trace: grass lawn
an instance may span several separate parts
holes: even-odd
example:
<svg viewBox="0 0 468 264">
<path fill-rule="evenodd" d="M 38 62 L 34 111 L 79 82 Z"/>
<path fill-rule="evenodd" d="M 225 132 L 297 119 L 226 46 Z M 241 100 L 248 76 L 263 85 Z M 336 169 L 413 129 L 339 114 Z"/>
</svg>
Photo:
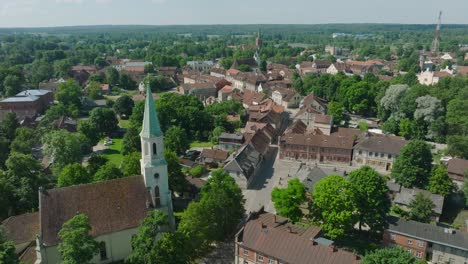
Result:
<svg viewBox="0 0 468 264">
<path fill-rule="evenodd" d="M 130 124 L 130 122 L 127 118 L 127 120 L 119 119 L 119 127 L 124 128 L 129 128 Z"/>
<path fill-rule="evenodd" d="M 109 161 L 113 163 L 118 167 L 119 167 L 123 158 L 123 156 L 120 151 L 121 151 L 122 143 L 122 138 L 112 138 L 113 144 L 109 146 L 108 147 L 103 153 L 102 155 L 109 159 Z"/>
<path fill-rule="evenodd" d="M 215 145 L 210 142 L 203 142 L 195 141 L 190 144 L 190 148 L 210 148 Z"/>
</svg>

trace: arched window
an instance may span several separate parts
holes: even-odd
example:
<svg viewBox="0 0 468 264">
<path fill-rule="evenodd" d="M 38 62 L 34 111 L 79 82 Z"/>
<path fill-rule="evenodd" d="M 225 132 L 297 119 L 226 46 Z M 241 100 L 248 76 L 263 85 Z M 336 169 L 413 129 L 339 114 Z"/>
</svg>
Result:
<svg viewBox="0 0 468 264">
<path fill-rule="evenodd" d="M 153 154 L 156 154 L 157 152 L 156 143 L 153 143 Z"/>
<path fill-rule="evenodd" d="M 107 256 L 106 243 L 103 241 L 99 243 L 99 247 L 100 257 L 101 260 L 106 260 L 108 257 Z"/>
<path fill-rule="evenodd" d="M 159 177 L 159 173 L 155 173 L 154 176 L 155 179 L 158 179 Z"/>
<path fill-rule="evenodd" d="M 160 200 L 160 193 L 159 186 L 156 186 L 154 191 L 155 203 L 155 207 L 159 207 L 161 203 Z"/>
</svg>

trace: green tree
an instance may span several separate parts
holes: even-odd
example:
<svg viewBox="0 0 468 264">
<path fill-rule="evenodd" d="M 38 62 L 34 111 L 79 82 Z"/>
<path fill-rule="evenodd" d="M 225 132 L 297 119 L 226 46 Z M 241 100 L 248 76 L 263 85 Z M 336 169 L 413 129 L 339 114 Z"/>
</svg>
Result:
<svg viewBox="0 0 468 264">
<path fill-rule="evenodd" d="M 252 70 L 250 66 L 245 64 L 242 64 L 238 66 L 238 70 L 242 72 L 250 72 Z"/>
<path fill-rule="evenodd" d="M 88 159 L 87 163 L 87 167 L 86 167 L 89 174 L 89 175 L 93 175 L 104 165 L 109 161 L 105 156 L 101 155 L 93 155 Z"/>
<path fill-rule="evenodd" d="M 57 186 L 59 187 L 63 187 L 81 184 L 84 184 L 92 182 L 92 178 L 90 174 L 88 172 L 81 164 L 77 163 L 73 163 L 67 165 L 63 168 L 58 176 L 57 181 Z"/>
<path fill-rule="evenodd" d="M 141 151 L 141 144 L 140 137 L 138 131 L 133 127 L 129 127 L 131 128 L 128 128 L 124 135 L 122 142 L 122 147 L 121 151 L 123 155 L 126 155 L 133 152 L 137 152 Z"/>
<path fill-rule="evenodd" d="M 465 176 L 465 180 L 463 185 L 462 187 L 462 191 L 464 195 L 465 201 L 465 206 L 467 206 L 468 208 L 468 177 Z M 466 176 L 466 173 L 465 174 Z"/>
<path fill-rule="evenodd" d="M 336 125 L 340 125 L 342 121 L 344 121 L 345 120 L 344 111 L 345 110 L 343 104 L 339 102 L 338 102 L 333 101 L 329 103 L 328 108 L 328 113 L 333 119 L 333 123 Z"/>
<path fill-rule="evenodd" d="M 113 163 L 109 162 L 104 165 L 98 169 L 93 178 L 94 181 L 97 182 L 104 181 L 121 178 L 123 176 L 122 173 L 119 168 L 116 167 Z"/>
<path fill-rule="evenodd" d="M 120 77 L 120 85 L 123 89 L 130 90 L 134 90 L 137 88 L 137 84 L 128 73 L 122 73 Z"/>
<path fill-rule="evenodd" d="M 468 136 L 468 99 L 464 98 L 464 99 L 460 98 L 456 98 L 450 101 L 447 106 L 446 118 L 446 122 L 448 127 L 449 133 L 455 135 L 461 135 Z"/>
<path fill-rule="evenodd" d="M 8 140 L 12 141 L 15 137 L 16 130 L 20 125 L 16 115 L 14 112 L 7 112 L 5 116 L 1 124 L 0 123 L 1 132 L 3 132 Z"/>
<path fill-rule="evenodd" d="M 96 128 L 99 133 L 108 134 L 112 133 L 118 129 L 118 121 L 115 113 L 112 109 L 106 108 L 94 108 L 90 113 L 89 121 L 92 126 Z"/>
<path fill-rule="evenodd" d="M 108 67 L 106 71 L 106 77 L 107 83 L 111 85 L 115 85 L 119 84 L 119 80 L 120 78 L 119 73 L 115 68 L 111 67 Z"/>
<path fill-rule="evenodd" d="M 186 190 L 188 183 L 185 177 L 185 175 L 182 171 L 182 166 L 180 165 L 178 157 L 176 153 L 165 148 L 164 153 L 165 159 L 167 163 L 169 178 L 169 186 L 172 191 L 180 193 Z"/>
<path fill-rule="evenodd" d="M 32 129 L 25 127 L 20 127 L 16 129 L 15 138 L 10 145 L 11 151 L 24 153 L 25 154 L 31 154 L 32 150 L 33 147 L 36 142 L 37 137 L 36 136 L 36 132 Z"/>
<path fill-rule="evenodd" d="M 215 127 L 210 138 L 211 143 L 215 145 L 217 145 L 219 141 L 219 136 L 225 131 L 224 127 L 220 126 L 216 126 L 218 127 Z"/>
<path fill-rule="evenodd" d="M 185 152 L 189 147 L 189 144 L 187 136 L 185 129 L 182 128 L 178 126 L 172 126 L 165 132 L 164 141 L 165 148 L 172 151 L 176 152 L 177 154 L 181 154 Z"/>
<path fill-rule="evenodd" d="M 358 125 L 360 130 L 365 132 L 368 131 L 368 123 L 366 122 L 359 122 L 359 123 Z"/>
<path fill-rule="evenodd" d="M 37 193 L 39 188 L 45 181 L 42 172 L 42 166 L 33 156 L 20 153 L 12 152 L 6 162 L 6 170 L 3 179 L 9 192 L 12 209 L 14 213 L 19 214 L 30 210 L 37 207 L 38 203 L 38 197 Z"/>
<path fill-rule="evenodd" d="M 62 59 L 64 60 L 59 60 L 54 62 L 53 65 L 54 72 L 55 77 L 61 78 L 65 78 L 69 77 L 70 72 L 72 67 L 71 63 L 69 59 Z"/>
<path fill-rule="evenodd" d="M 54 172 L 57 175 L 63 167 L 69 164 L 74 163 L 81 162 L 82 157 L 82 153 L 81 148 L 83 143 L 77 135 L 69 132 L 65 130 L 56 130 L 48 133 L 43 136 L 42 141 L 44 145 L 44 154 L 48 156 L 53 160 L 53 164 Z"/>
<path fill-rule="evenodd" d="M 19 264 L 20 262 L 18 258 L 18 256 L 15 252 L 15 246 L 13 242 L 7 240 L 3 230 L 0 226 L 0 263 L 11 264 Z"/>
<path fill-rule="evenodd" d="M 9 75 L 4 79 L 3 84 L 5 92 L 5 96 L 9 97 L 14 96 L 20 92 L 21 92 L 22 88 L 22 80 L 16 75 Z"/>
<path fill-rule="evenodd" d="M 129 176 L 140 175 L 141 171 L 140 164 L 141 153 L 137 152 L 133 152 L 123 157 L 122 166 L 122 172 L 124 176 Z"/>
<path fill-rule="evenodd" d="M 385 179 L 373 169 L 367 166 L 365 166 L 351 172 L 348 179 L 353 192 L 357 209 L 356 212 L 359 219 L 359 230 L 363 224 L 367 225 L 372 233 L 381 234 L 385 228 L 386 220 L 386 216 L 390 209 L 390 201 L 387 194 L 388 190 Z"/>
<path fill-rule="evenodd" d="M 159 210 L 153 210 L 148 212 L 148 214 L 139 226 L 137 234 L 131 239 L 132 251 L 131 255 L 126 259 L 126 263 L 132 264 L 149 263 L 158 263 L 154 261 L 154 250 L 157 243 L 157 237 L 160 236 L 163 231 L 162 228 L 168 225 L 168 216 L 163 212 Z"/>
<path fill-rule="evenodd" d="M 194 177 L 199 178 L 205 173 L 206 173 L 206 168 L 204 166 L 200 165 L 196 165 L 196 166 L 192 168 L 189 170 L 189 174 Z"/>
<path fill-rule="evenodd" d="M 321 180 L 315 185 L 313 193 L 313 209 L 316 213 L 316 216 L 320 222 L 322 227 L 329 237 L 333 238 L 333 239 L 344 236 L 347 232 L 353 230 L 353 226 L 356 221 L 356 217 L 355 213 L 357 209 L 355 202 L 354 194 L 350 185 L 343 177 L 336 175 L 331 175 Z"/>
<path fill-rule="evenodd" d="M 370 253 L 366 254 L 362 260 L 361 264 L 416 264 L 420 263 L 412 254 L 405 250 L 399 247 L 388 247 L 386 248 L 378 249 Z"/>
<path fill-rule="evenodd" d="M 289 218 L 292 222 L 297 222 L 301 219 L 303 215 L 302 211 L 300 206 L 307 201 L 306 194 L 306 190 L 304 184 L 300 182 L 296 177 L 295 179 L 288 181 L 288 187 L 282 189 L 275 187 L 271 194 L 272 200 L 274 204 L 276 210 L 279 215 Z"/>
<path fill-rule="evenodd" d="M 77 82 L 71 79 L 70 79 L 65 82 L 66 83 L 60 83 L 58 86 L 60 87 L 55 95 L 56 100 L 60 103 L 61 103 L 66 107 L 74 106 L 75 107 L 80 108 L 81 106 L 81 98 L 83 94 L 82 90 L 81 88 Z"/>
<path fill-rule="evenodd" d="M 437 194 L 439 194 L 445 197 L 447 197 L 451 194 L 455 187 L 452 181 L 449 176 L 447 171 L 444 165 L 439 165 L 433 169 L 432 175 L 429 178 L 429 182 L 427 188 L 430 192 Z"/>
<path fill-rule="evenodd" d="M 242 192 L 232 177 L 227 173 L 221 170 L 217 170 L 212 173 L 212 177 L 208 181 L 206 185 L 202 187 L 200 202 L 192 202 L 186 210 L 182 214 L 178 230 L 192 239 L 192 248 L 196 249 L 208 244 L 212 241 L 223 241 L 227 236 L 232 235 L 244 214 L 244 201 Z"/>
<path fill-rule="evenodd" d="M 88 120 L 81 120 L 80 122 L 79 120 L 78 128 L 77 130 L 86 137 L 93 146 L 96 145 L 101 137 L 100 133 L 94 125 Z"/>
<path fill-rule="evenodd" d="M 164 233 L 160 239 L 156 242 L 152 252 L 153 253 L 152 260 L 156 263 L 181 264 L 185 263 L 189 263 L 191 258 L 191 250 L 188 237 L 181 233 L 176 231 L 172 233 Z"/>
<path fill-rule="evenodd" d="M 128 117 L 132 114 L 132 110 L 135 104 L 134 103 L 133 99 L 129 96 L 127 95 L 123 95 L 117 99 L 113 107 L 116 113 L 122 116 L 123 115 L 127 116 Z"/>
<path fill-rule="evenodd" d="M 449 136 L 447 139 L 448 148 L 447 153 L 453 156 L 459 157 L 464 159 L 468 159 L 468 136 L 464 136 L 452 135 L 454 136 Z"/>
<path fill-rule="evenodd" d="M 88 97 L 94 100 L 96 100 L 104 98 L 102 95 L 101 84 L 98 82 L 92 81 L 87 85 L 86 90 Z"/>
<path fill-rule="evenodd" d="M 414 136 L 414 127 L 413 123 L 410 119 L 406 118 L 405 118 L 401 120 L 399 124 L 399 134 L 406 139 L 412 139 Z"/>
<path fill-rule="evenodd" d="M 91 230 L 88 216 L 84 214 L 78 214 L 63 224 L 61 229 L 58 234 L 61 241 L 57 248 L 61 255 L 62 261 L 61 263 L 68 264 L 85 264 L 90 263 L 95 254 L 97 254 L 99 248 L 97 243 L 90 234 Z"/>
<path fill-rule="evenodd" d="M 432 154 L 429 145 L 423 141 L 419 140 L 414 140 L 405 145 L 400 152 L 400 154 L 397 158 L 391 173 L 391 175 L 396 181 L 398 183 L 405 187 L 410 188 L 415 186 L 421 188 L 425 186 L 432 167 Z"/>
<path fill-rule="evenodd" d="M 3 167 L 4 169 L 5 162 L 8 158 L 10 151 L 11 150 L 9 148 L 10 144 L 9 140 L 4 137 L 5 136 L 0 135 L 0 171 Z"/>
<path fill-rule="evenodd" d="M 410 211 L 410 217 L 411 219 L 419 222 L 428 223 L 431 221 L 432 210 L 435 206 L 433 202 L 431 200 L 428 195 L 426 195 L 421 192 L 419 192 L 410 203 L 409 205 Z"/>
</svg>

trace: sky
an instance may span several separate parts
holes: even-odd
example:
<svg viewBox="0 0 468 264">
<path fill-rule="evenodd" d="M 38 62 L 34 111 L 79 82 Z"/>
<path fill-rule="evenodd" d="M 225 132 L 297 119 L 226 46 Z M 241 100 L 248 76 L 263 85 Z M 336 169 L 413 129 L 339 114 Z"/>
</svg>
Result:
<svg viewBox="0 0 468 264">
<path fill-rule="evenodd" d="M 0 0 L 0 28 L 9 27 L 36 27 L 90 25 L 163 25 L 216 24 L 314 24 L 337 23 L 392 23 L 415 24 L 435 24 L 439 10 L 443 10 L 442 23 L 453 24 L 468 24 L 468 0 L 315 0 Z"/>
</svg>

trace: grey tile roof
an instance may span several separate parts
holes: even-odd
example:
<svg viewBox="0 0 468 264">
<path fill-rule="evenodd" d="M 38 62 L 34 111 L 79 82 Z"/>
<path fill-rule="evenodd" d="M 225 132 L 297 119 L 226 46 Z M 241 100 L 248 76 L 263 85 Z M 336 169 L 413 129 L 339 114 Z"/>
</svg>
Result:
<svg viewBox="0 0 468 264">
<path fill-rule="evenodd" d="M 49 90 L 39 89 L 36 89 L 32 90 L 26 90 L 21 92 L 15 95 L 18 97 L 22 97 L 31 95 L 36 96 L 41 96 L 51 92 Z"/>
<path fill-rule="evenodd" d="M 407 141 L 395 138 L 396 137 L 382 136 L 373 136 L 363 140 L 354 146 L 354 149 L 359 149 L 371 151 L 375 152 L 395 154 L 399 154 L 401 149 L 406 145 Z"/>
<path fill-rule="evenodd" d="M 397 233 L 409 236 L 434 243 L 434 244 L 438 244 L 456 248 L 468 251 L 468 233 L 466 233 L 456 230 L 452 233 L 448 232 L 448 233 L 445 232 L 445 228 L 429 224 L 421 223 L 416 221 L 410 220 L 408 221 L 404 219 L 393 216 L 390 216 L 387 218 L 388 226 L 387 230 Z"/>
<path fill-rule="evenodd" d="M 415 188 L 413 189 L 406 188 L 402 187 L 400 192 L 395 195 L 394 202 L 398 204 L 407 205 L 409 205 L 416 195 L 421 192 L 429 197 L 429 198 L 434 204 L 435 206 L 432 211 L 438 214 L 441 214 L 442 212 L 444 201 L 444 197 L 440 195 L 436 194 L 434 194 L 428 191 Z"/>
<path fill-rule="evenodd" d="M 311 193 L 312 195 L 314 187 L 318 181 L 331 175 L 338 175 L 346 177 L 345 176 L 345 172 L 341 171 L 335 171 L 330 169 L 314 167 L 313 168 L 306 166 L 304 167 L 303 167 L 297 172 L 296 176 L 300 179 L 304 179 L 303 182 L 306 188 L 307 192 Z"/>
<path fill-rule="evenodd" d="M 0 102 L 6 103 L 7 102 L 33 102 L 38 100 L 39 98 L 38 96 L 30 95 L 28 96 L 10 97 L 5 99 L 1 101 Z"/>
</svg>

